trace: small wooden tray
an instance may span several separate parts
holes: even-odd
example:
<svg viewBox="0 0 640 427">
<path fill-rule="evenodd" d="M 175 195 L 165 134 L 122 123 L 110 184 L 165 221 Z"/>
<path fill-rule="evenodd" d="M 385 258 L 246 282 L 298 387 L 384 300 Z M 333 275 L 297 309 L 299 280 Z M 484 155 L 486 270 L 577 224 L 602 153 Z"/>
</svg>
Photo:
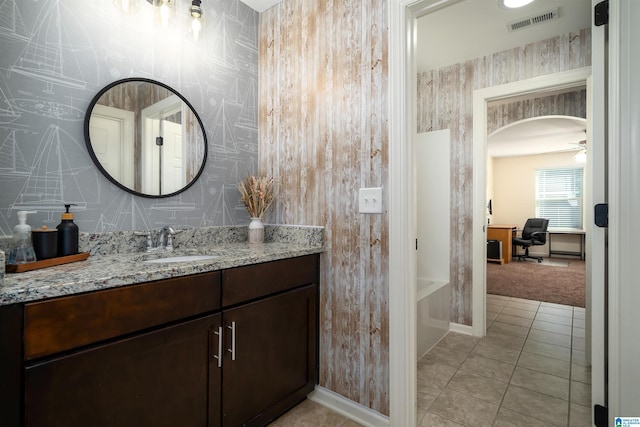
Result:
<svg viewBox="0 0 640 427">
<path fill-rule="evenodd" d="M 72 255 L 66 256 L 47 259 L 30 263 L 13 265 L 6 265 L 6 273 L 19 273 L 39 269 L 85 260 L 89 257 L 90 253 L 89 252 L 85 252 Z"/>
</svg>

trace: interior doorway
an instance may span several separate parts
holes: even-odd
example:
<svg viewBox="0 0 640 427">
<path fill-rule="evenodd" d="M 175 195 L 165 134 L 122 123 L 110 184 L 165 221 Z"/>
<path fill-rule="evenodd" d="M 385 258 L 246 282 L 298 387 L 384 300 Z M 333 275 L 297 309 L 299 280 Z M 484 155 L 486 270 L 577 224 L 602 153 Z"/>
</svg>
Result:
<svg viewBox="0 0 640 427">
<path fill-rule="evenodd" d="M 487 110 L 489 102 L 532 93 L 552 91 L 562 89 L 585 86 L 591 73 L 590 67 L 516 82 L 508 84 L 481 89 L 474 92 L 474 117 L 480 117 L 484 120 L 474 120 L 474 158 L 473 162 L 474 172 L 474 222 L 473 269 L 473 330 L 475 336 L 483 336 L 486 331 L 486 233 L 483 225 L 486 220 L 486 210 L 487 136 Z M 585 193 L 585 206 L 591 206 L 591 197 Z M 587 162 L 587 175 L 592 175 L 590 170 L 593 162 Z M 586 214 L 585 222 L 589 221 L 589 213 Z M 587 97 L 589 100 L 589 89 L 587 89 Z M 590 288 L 587 283 L 587 294 Z M 587 117 L 587 123 L 591 118 Z"/>
<path fill-rule="evenodd" d="M 390 166 L 389 171 L 390 281 L 405 284 L 393 288 L 389 298 L 390 316 L 390 399 L 391 425 L 415 426 L 416 409 L 415 368 L 415 281 L 416 258 L 414 250 L 415 242 L 414 224 L 416 220 L 414 210 L 415 184 L 411 168 L 414 152 L 412 137 L 416 133 L 415 112 L 416 75 L 415 70 L 415 35 L 417 18 L 458 2 L 460 0 L 393 0 L 389 6 L 390 26 L 390 88 L 390 93 L 403 94 L 390 99 Z M 485 328 L 484 310 L 485 300 L 485 282 L 483 278 L 480 286 L 473 287 L 473 333 L 481 335 Z M 472 237 L 474 246 L 482 242 L 480 254 L 485 254 L 485 201 L 483 196 L 480 203 L 474 197 L 473 212 L 474 221 Z M 474 169 L 473 176 L 474 194 L 484 194 L 485 170 Z M 525 93 L 536 88 L 539 82 L 521 82 L 518 90 L 509 93 Z M 486 145 L 474 144 L 473 158 L 486 159 Z M 485 267 L 477 268 L 475 255 L 473 261 L 473 283 L 478 284 L 478 275 L 485 276 Z M 480 256 L 480 264 L 485 262 L 484 256 Z M 476 218 L 481 218 L 481 222 L 475 223 Z M 482 288 L 479 295 L 476 288 Z M 476 103 L 474 99 L 474 116 Z"/>
<path fill-rule="evenodd" d="M 487 241 L 492 243 L 487 245 L 487 294 L 526 299 L 584 308 L 586 283 L 585 272 L 586 211 L 584 194 L 590 190 L 586 184 L 587 170 L 586 111 L 586 86 L 559 92 L 536 92 L 524 98 L 514 97 L 489 103 L 487 125 L 489 131 L 487 159 Z M 527 253 L 533 258 L 521 258 L 525 253 L 521 246 L 512 244 L 513 236 L 519 237 L 526 221 L 534 217 L 549 219 L 548 233 L 540 234 Z M 494 321 L 509 320 L 498 314 L 497 307 L 489 305 L 487 309 L 487 328 Z"/>
</svg>

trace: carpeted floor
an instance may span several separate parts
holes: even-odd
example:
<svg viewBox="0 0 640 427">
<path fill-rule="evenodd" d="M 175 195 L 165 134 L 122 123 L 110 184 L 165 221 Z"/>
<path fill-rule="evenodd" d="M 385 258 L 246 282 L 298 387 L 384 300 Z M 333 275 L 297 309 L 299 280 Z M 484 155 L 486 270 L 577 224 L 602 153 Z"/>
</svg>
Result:
<svg viewBox="0 0 640 427">
<path fill-rule="evenodd" d="M 546 259 L 541 265 L 534 261 L 520 261 L 514 260 L 507 264 L 487 263 L 487 293 L 542 301 L 581 307 L 585 307 L 585 261 L 555 258 Z"/>
</svg>

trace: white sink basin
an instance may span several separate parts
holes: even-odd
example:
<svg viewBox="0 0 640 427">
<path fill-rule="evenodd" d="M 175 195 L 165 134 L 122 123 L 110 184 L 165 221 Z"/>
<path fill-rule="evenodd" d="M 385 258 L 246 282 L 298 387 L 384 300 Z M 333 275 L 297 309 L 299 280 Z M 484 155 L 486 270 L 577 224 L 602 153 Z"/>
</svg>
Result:
<svg viewBox="0 0 640 427">
<path fill-rule="evenodd" d="M 189 262 L 202 261 L 215 259 L 220 257 L 219 256 L 211 255 L 191 255 L 189 256 L 178 256 L 161 258 L 144 261 L 146 263 L 170 263 Z"/>
</svg>

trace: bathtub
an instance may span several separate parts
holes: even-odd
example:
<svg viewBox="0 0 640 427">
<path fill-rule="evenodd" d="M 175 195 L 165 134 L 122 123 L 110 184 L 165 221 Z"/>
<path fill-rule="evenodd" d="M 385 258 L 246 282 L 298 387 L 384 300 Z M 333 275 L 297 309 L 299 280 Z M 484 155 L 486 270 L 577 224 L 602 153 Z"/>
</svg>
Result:
<svg viewBox="0 0 640 427">
<path fill-rule="evenodd" d="M 449 330 L 449 325 L 450 303 L 451 297 L 450 284 L 446 281 L 418 278 L 417 283 L 417 354 L 418 360 L 434 346 L 440 339 L 446 335 Z"/>
</svg>

